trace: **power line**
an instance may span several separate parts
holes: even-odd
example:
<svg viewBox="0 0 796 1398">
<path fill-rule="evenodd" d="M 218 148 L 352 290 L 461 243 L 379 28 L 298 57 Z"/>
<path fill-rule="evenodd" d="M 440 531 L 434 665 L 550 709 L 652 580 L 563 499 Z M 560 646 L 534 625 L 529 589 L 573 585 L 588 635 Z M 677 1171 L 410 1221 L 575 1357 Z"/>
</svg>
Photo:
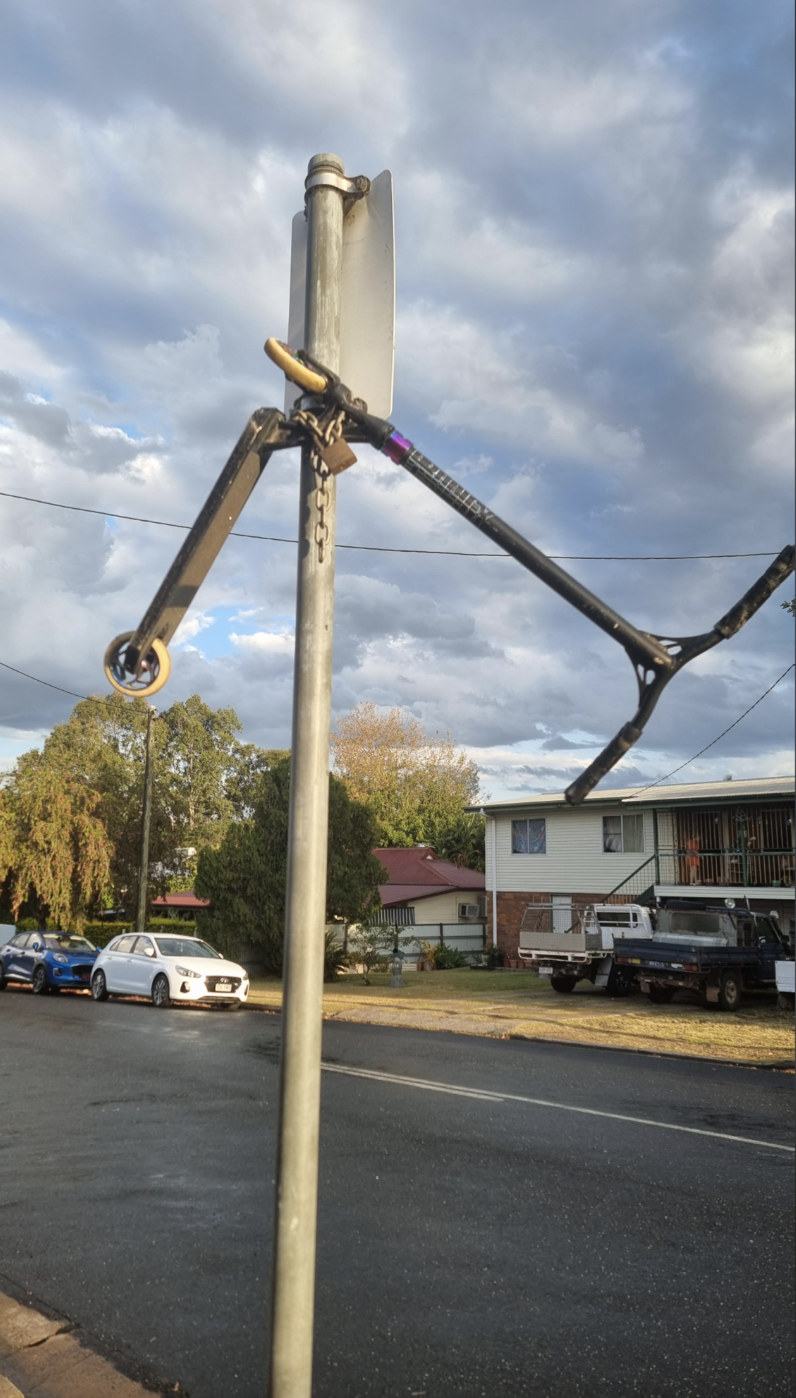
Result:
<svg viewBox="0 0 796 1398">
<path fill-rule="evenodd" d="M 674 555 L 547 555 L 552 559 L 563 561 L 677 561 L 772 557 L 777 555 L 778 550 L 732 553 Z M 187 531 L 191 526 L 152 518 L 131 516 L 113 511 L 67 504 L 0 490 L 0 496 L 69 511 Z M 483 558 L 510 558 L 509 553 L 411 548 L 336 543 L 336 549 L 397 554 Z M 297 539 L 236 531 L 230 531 L 230 536 L 261 541 L 296 544 Z"/>
<path fill-rule="evenodd" d="M 721 733 L 696 754 L 671 772 L 646 786 L 635 792 L 632 799 L 646 791 L 656 787 L 694 762 L 743 720 L 780 683 L 794 667 L 792 663 L 781 676 L 743 713 Z"/>
<path fill-rule="evenodd" d="M 669 773 L 635 792 L 633 799 L 644 792 L 658 786 L 694 762 L 736 726 L 776 688 L 795 666 L 793 662 L 772 685 L 730 725 L 695 755 Z M 56 685 L 23 671 L 1 660 L 0 666 L 25 678 L 76 698 L 89 702 L 105 703 L 105 698 L 94 696 L 85 696 Z"/>
<path fill-rule="evenodd" d="M 90 696 L 85 696 L 56 685 L 21 670 L 7 663 L 0 660 L 0 666 L 21 676 L 50 688 L 77 698 L 81 700 L 87 700 Z M 95 697 L 93 702 L 102 702 Z"/>
</svg>

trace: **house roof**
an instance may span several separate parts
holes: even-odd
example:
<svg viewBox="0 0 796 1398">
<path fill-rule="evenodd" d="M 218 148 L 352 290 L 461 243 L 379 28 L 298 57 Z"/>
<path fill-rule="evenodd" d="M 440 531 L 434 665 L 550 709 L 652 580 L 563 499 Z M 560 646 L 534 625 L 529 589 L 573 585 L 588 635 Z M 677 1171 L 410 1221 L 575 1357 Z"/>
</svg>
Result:
<svg viewBox="0 0 796 1398">
<path fill-rule="evenodd" d="M 434 850 L 426 845 L 409 848 L 377 849 L 373 852 L 382 864 L 389 879 L 380 887 L 382 906 L 393 906 L 411 900 L 426 898 L 452 890 L 473 892 L 485 890 L 485 875 L 481 872 L 458 866 L 448 861 L 438 859 Z"/>
<path fill-rule="evenodd" d="M 196 910 L 210 906 L 209 900 L 199 899 L 192 890 L 175 893 L 170 893 L 151 899 L 151 907 L 162 907 L 187 910 L 186 909 Z"/>
<path fill-rule="evenodd" d="M 796 785 L 793 776 L 700 783 L 605 789 L 600 789 L 586 796 L 584 804 L 628 804 L 656 806 L 669 803 L 729 801 L 746 800 L 753 798 L 786 798 L 793 795 Z M 468 809 L 494 814 L 532 807 L 567 807 L 564 793 L 550 793 L 494 802 L 486 802 Z"/>
</svg>

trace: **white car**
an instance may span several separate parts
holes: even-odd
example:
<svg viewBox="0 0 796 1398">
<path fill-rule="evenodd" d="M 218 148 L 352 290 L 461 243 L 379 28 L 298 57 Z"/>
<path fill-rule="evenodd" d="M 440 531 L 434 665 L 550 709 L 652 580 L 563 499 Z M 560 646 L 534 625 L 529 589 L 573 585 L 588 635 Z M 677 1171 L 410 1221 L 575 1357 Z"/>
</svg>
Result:
<svg viewBox="0 0 796 1398">
<path fill-rule="evenodd" d="M 92 971 L 91 989 L 94 1000 L 103 1002 L 110 995 L 148 996 L 157 1008 L 167 1008 L 171 1003 L 200 1004 L 221 1004 L 236 1009 L 246 1002 L 249 990 L 249 975 L 241 966 L 226 960 L 207 943 L 196 937 L 157 932 L 143 935 L 132 933 L 115 938 L 97 957 Z"/>
</svg>

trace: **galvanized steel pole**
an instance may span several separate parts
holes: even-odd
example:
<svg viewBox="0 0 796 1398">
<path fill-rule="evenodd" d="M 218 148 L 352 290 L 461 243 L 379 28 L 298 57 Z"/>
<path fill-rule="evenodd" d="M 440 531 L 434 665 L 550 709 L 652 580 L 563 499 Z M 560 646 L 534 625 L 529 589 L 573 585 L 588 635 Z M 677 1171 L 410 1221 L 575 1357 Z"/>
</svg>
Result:
<svg viewBox="0 0 796 1398">
<path fill-rule="evenodd" d="M 146 740 L 141 843 L 138 896 L 135 928 L 136 932 L 143 933 L 145 929 L 148 885 L 149 848 L 154 759 L 154 722 L 156 711 L 151 705 L 148 710 Z"/>
<path fill-rule="evenodd" d="M 311 1398 L 320 1098 L 323 961 L 326 901 L 334 579 L 335 477 L 317 478 L 309 448 L 302 450 L 296 628 L 280 1101 L 271 1318 L 270 1398 Z M 343 162 L 332 154 L 313 156 L 307 173 L 314 178 L 307 195 L 308 237 L 304 349 L 337 372 L 339 359 L 343 231 Z M 328 173 L 329 184 L 313 182 Z"/>
</svg>

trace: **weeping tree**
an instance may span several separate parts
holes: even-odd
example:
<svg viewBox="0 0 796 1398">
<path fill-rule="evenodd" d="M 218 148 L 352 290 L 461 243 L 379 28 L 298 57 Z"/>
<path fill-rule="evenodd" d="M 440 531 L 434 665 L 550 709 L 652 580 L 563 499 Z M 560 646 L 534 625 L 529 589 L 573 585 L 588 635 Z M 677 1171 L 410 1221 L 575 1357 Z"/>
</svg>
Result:
<svg viewBox="0 0 796 1398">
<path fill-rule="evenodd" d="M 286 902 L 287 852 L 291 761 L 289 752 L 267 753 L 267 769 L 260 775 L 251 817 L 231 826 L 218 848 L 204 848 L 199 855 L 195 891 L 199 897 L 211 900 L 211 909 L 198 915 L 198 932 L 214 945 L 231 956 L 239 955 L 245 942 L 260 949 L 269 972 L 281 975 Z M 384 876 L 383 869 L 371 851 L 377 840 L 377 824 L 371 810 L 349 796 L 342 782 L 330 775 L 327 895 L 326 921 L 358 922 L 379 905 L 378 886 Z"/>
<path fill-rule="evenodd" d="M 57 771 L 33 751 L 22 758 L 0 794 L 0 878 L 15 921 L 23 904 L 27 904 L 43 931 L 50 917 L 63 929 L 79 931 L 109 889 L 113 849 L 104 824 L 97 814 L 100 795 L 83 781 Z"/>
</svg>

